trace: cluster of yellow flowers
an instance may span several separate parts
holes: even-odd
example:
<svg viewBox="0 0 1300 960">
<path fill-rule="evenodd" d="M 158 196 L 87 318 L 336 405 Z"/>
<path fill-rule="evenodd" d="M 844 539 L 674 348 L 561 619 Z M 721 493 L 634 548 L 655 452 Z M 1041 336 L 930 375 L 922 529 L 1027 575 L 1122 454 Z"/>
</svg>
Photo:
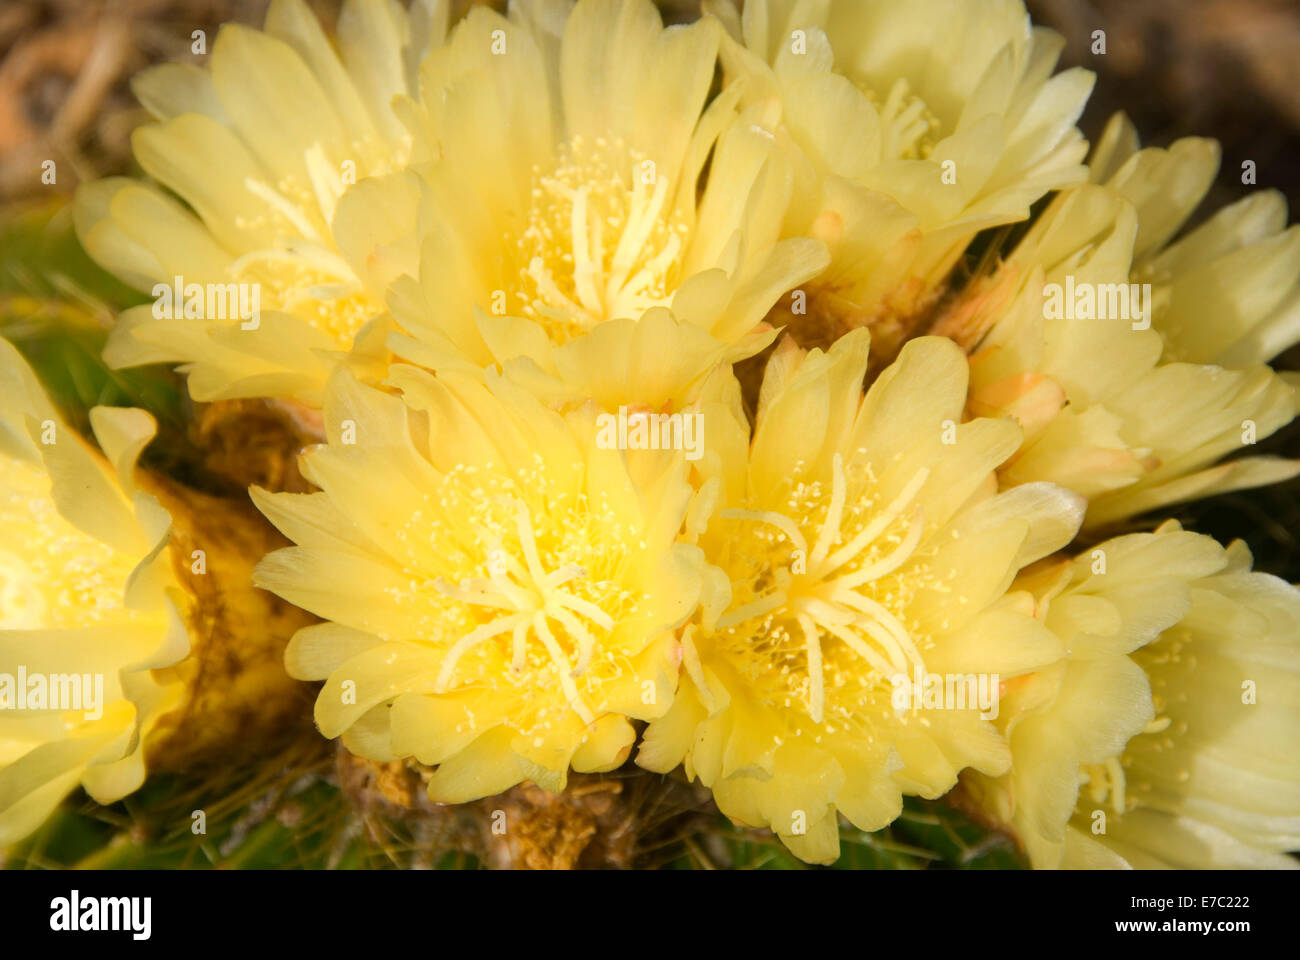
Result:
<svg viewBox="0 0 1300 960">
<path fill-rule="evenodd" d="M 132 284 L 256 285 L 259 316 L 162 316 L 148 304 L 122 314 L 105 353 L 111 364 L 180 363 L 195 400 L 276 396 L 322 412 L 325 438 L 301 458 L 313 494 L 251 492 L 258 507 L 292 542 L 257 567 L 255 583 L 323 619 L 294 636 L 285 661 L 293 678 L 320 682 L 317 726 L 363 758 L 430 765 L 429 797 L 446 804 L 493 795 L 523 781 L 562 791 L 569 771 L 609 772 L 626 762 L 699 780 L 733 821 L 774 831 L 803 860 L 834 861 L 842 829 L 879 830 L 900 814 L 904 795 L 937 798 L 958 785 L 1020 838 L 1035 865 L 1290 865 L 1300 828 L 1300 590 L 1251 568 L 1249 552 L 1167 525 L 1098 542 L 1092 532 L 1175 502 L 1294 477 L 1300 464 L 1235 454 L 1300 411 L 1300 382 L 1266 363 L 1300 338 L 1300 237 L 1277 194 L 1260 191 L 1180 234 L 1218 169 L 1216 145 L 1197 139 L 1145 151 L 1121 116 L 1091 152 L 1076 127 L 1093 79 L 1082 69 L 1053 73 L 1063 38 L 1031 26 L 1019 0 L 705 0 L 702 19 L 666 29 L 651 0 L 511 0 L 507 16 L 480 6 L 452 24 L 447 0 L 347 0 L 332 43 L 301 0 L 273 0 L 264 31 L 224 26 L 206 66 L 162 65 L 137 78 L 136 93 L 156 119 L 133 136 L 147 180 L 110 179 L 81 188 L 77 233 L 94 259 Z M 143 414 L 100 410 L 95 432 L 119 479 L 82 443 L 40 445 L 45 400 L 15 354 L 2 350 L 0 426 L 5 525 L 0 662 L 97 662 L 114 679 L 102 721 L 0 718 L 0 844 L 29 830 L 78 782 L 100 800 L 121 797 L 143 779 L 139 746 L 170 696 L 159 670 L 186 657 L 186 636 L 164 612 L 185 599 L 152 569 L 166 540 L 167 515 L 131 482 L 133 458 L 149 439 Z M 977 233 L 1019 221 L 1055 194 L 1003 260 L 962 286 L 952 280 Z M 734 365 L 766 353 L 761 386 L 744 388 Z"/>
</svg>

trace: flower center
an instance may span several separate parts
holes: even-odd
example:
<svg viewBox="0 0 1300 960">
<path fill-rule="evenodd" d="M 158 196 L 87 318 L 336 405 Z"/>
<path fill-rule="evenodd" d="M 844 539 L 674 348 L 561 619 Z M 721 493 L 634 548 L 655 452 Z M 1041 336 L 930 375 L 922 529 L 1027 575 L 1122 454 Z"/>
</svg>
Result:
<svg viewBox="0 0 1300 960">
<path fill-rule="evenodd" d="M 1195 658 L 1184 652 L 1189 640 L 1186 630 L 1180 627 L 1168 631 L 1151 643 L 1130 655 L 1144 669 L 1151 684 L 1155 719 L 1126 745 L 1122 755 L 1109 758 L 1104 763 L 1085 766 L 1080 771 L 1080 795 L 1076 811 L 1086 816 L 1092 809 L 1108 803 L 1115 814 L 1121 815 L 1139 805 L 1142 797 L 1152 789 L 1151 768 L 1168 766 L 1159 756 L 1174 748 L 1177 739 L 1186 733 L 1186 721 L 1180 717 L 1187 690 L 1193 685 L 1188 675 L 1195 667 Z M 1178 770 L 1174 776 L 1184 781 L 1191 777 L 1187 770 Z M 1093 802 L 1090 809 L 1085 803 L 1085 796 Z"/>
<path fill-rule="evenodd" d="M 855 85 L 876 107 L 880 115 L 882 134 L 882 157 L 889 159 L 924 159 L 929 157 L 934 147 L 941 139 L 941 122 L 918 95 L 912 93 L 907 78 L 898 78 L 891 87 L 882 105 L 879 92 L 864 83 L 855 80 Z"/>
<path fill-rule="evenodd" d="M 409 589 L 389 591 L 394 602 L 411 610 L 421 623 L 411 633 L 446 649 L 432 687 L 435 693 L 503 691 L 522 701 L 510 720 L 522 731 L 547 729 L 559 716 L 572 711 L 587 725 L 598 715 L 591 705 L 605 685 L 626 676 L 641 632 L 617 633 L 618 624 L 644 616 L 644 594 L 623 584 L 642 533 L 600 502 L 592 504 L 587 493 L 572 490 L 570 476 L 560 481 L 541 463 L 510 476 L 493 467 L 457 466 L 448 471 L 440 489 L 427 495 L 428 505 L 410 512 L 396 535 L 405 545 L 406 569 L 413 571 Z"/>
<path fill-rule="evenodd" d="M 304 159 L 311 183 L 305 186 L 296 178 L 287 177 L 275 185 L 250 177 L 243 182 L 246 189 L 264 202 L 266 211 L 253 218 L 237 217 L 234 225 L 242 229 L 258 229 L 270 224 L 280 236 L 274 246 L 248 251 L 230 266 L 231 279 L 237 283 L 259 284 L 260 308 L 283 311 L 298 316 L 345 345 L 350 345 L 356 334 L 367 321 L 385 308 L 363 291 L 362 283 L 346 260 L 338 252 L 328 230 L 336 205 L 347 186 L 338 170 L 328 162 L 318 144 L 305 152 Z"/>
<path fill-rule="evenodd" d="M 133 615 L 123 607 L 123 590 L 132 565 L 106 545 L 81 532 L 63 519 L 46 491 L 48 479 L 40 472 L 13 461 L 4 464 L 4 484 L 0 488 L 0 522 L 20 552 L 0 550 L 0 629 L 75 628 L 103 622 L 130 620 Z"/>
<path fill-rule="evenodd" d="M 1121 816 L 1135 805 L 1134 798 L 1129 795 L 1128 780 L 1121 757 L 1114 756 L 1099 764 L 1082 765 L 1079 777 L 1081 792 L 1079 807 L 1083 807 L 1083 791 L 1086 787 L 1087 795 L 1093 805 L 1109 804 L 1115 813 Z M 1164 732 L 1171 727 L 1171 719 L 1165 715 L 1154 719 L 1139 735 L 1139 739 Z"/>
<path fill-rule="evenodd" d="M 921 468 L 892 502 L 881 506 L 869 496 L 850 497 L 850 485 L 841 455 L 835 455 L 830 496 L 821 483 L 796 485 L 789 500 L 797 516 L 824 515 L 811 545 L 799 524 L 784 513 L 770 510 L 727 510 L 723 518 L 753 522 L 772 532 L 749 536 L 740 565 L 760 573 L 739 576 L 743 601 L 718 619 L 716 630 L 731 633 L 742 649 L 741 662 L 754 662 L 756 652 L 774 662 L 762 665 L 780 678 L 803 675 L 808 712 L 814 723 L 824 722 L 828 689 L 871 686 L 898 673 L 910 676 L 914 668 L 925 670 L 917 642 L 899 614 L 907 605 L 915 586 L 898 574 L 916 553 L 923 530 L 920 508 L 912 506 L 930 472 Z M 860 490 L 874 482 L 868 467 L 854 487 Z M 863 672 L 855 660 L 865 661 L 875 678 L 862 683 Z M 802 654 L 803 670 L 791 658 L 797 649 Z M 839 710 L 846 716 L 855 708 L 846 705 Z"/>
<path fill-rule="evenodd" d="M 586 569 L 571 563 L 547 572 L 542 565 L 529 512 L 522 501 L 516 500 L 514 504 L 518 534 L 524 562 L 501 546 L 497 539 L 488 555 L 489 578 L 468 578 L 456 587 L 440 579 L 434 586 L 443 595 L 470 605 L 508 611 L 468 632 L 448 651 L 435 685 L 436 692 L 445 693 L 460 657 L 480 643 L 508 632 L 512 634 L 512 672 L 522 674 L 526 664 L 526 644 L 530 632 L 539 640 L 558 675 L 566 699 L 587 725 L 596 719 L 573 682 L 590 667 L 598 641 L 580 617 L 608 632 L 614 628 L 614 620 L 596 605 L 560 588 L 570 581 L 588 576 Z M 559 624 L 577 646 L 578 662 L 574 667 L 552 633 L 551 620 Z"/>
<path fill-rule="evenodd" d="M 0 549 L 0 629 L 11 630 L 26 630 L 39 628 L 45 615 L 47 607 L 31 567 L 15 554 Z"/>
<path fill-rule="evenodd" d="M 579 135 L 561 149 L 558 167 L 548 174 L 536 169 L 525 229 L 513 240 L 519 280 L 511 295 L 524 316 L 541 322 L 554 342 L 564 343 L 605 320 L 638 317 L 650 307 L 667 305 L 676 283 L 687 227 L 671 210 L 670 178 L 659 173 L 651 160 L 619 141 L 586 140 Z"/>
</svg>

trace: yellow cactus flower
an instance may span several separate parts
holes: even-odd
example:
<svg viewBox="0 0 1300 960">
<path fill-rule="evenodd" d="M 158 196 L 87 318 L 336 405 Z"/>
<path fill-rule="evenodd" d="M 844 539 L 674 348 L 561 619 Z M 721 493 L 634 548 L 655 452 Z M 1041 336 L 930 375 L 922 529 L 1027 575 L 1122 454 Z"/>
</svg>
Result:
<svg viewBox="0 0 1300 960">
<path fill-rule="evenodd" d="M 1002 719 L 1013 755 L 1012 771 L 997 780 L 974 776 L 969 784 L 988 810 L 1015 828 L 1036 867 L 1296 867 L 1283 852 L 1300 848 L 1300 761 L 1293 747 L 1300 712 L 1300 591 L 1273 576 L 1251 572 L 1251 554 L 1240 541 L 1225 550 L 1210 538 L 1183 531 L 1172 520 L 1152 534 L 1134 534 L 1107 541 L 1073 561 L 1046 561 L 1019 584 L 1036 595 L 1044 621 L 1070 650 L 1061 662 L 1017 681 L 1007 695 Z"/>
<path fill-rule="evenodd" d="M 1219 173 L 1220 147 L 1216 140 L 1186 137 L 1166 149 L 1140 149 L 1135 128 L 1123 113 L 1113 117 L 1090 162 L 1091 178 L 1132 203 L 1138 215 L 1138 231 L 1133 252 L 1132 281 L 1153 285 L 1151 325 L 1161 334 L 1165 361 L 1185 361 L 1240 369 L 1266 363 L 1300 340 L 1300 226 L 1287 224 L 1288 213 L 1286 199 L 1278 190 L 1253 190 L 1248 196 L 1217 211 L 1197 227 L 1180 234 Z"/>
<path fill-rule="evenodd" d="M 808 861 L 829 862 L 839 854 L 838 811 L 861 830 L 880 830 L 900 812 L 903 793 L 935 798 L 952 787 L 961 768 L 1001 771 L 1010 763 L 1006 745 L 990 722 L 1003 680 L 1058 660 L 1063 648 L 1034 617 L 1029 594 L 1006 592 L 1017 570 L 1072 539 L 1083 513 L 1079 497 L 1042 483 L 995 495 L 993 470 L 1019 443 L 1019 430 L 1011 420 L 959 422 L 967 384 L 962 351 L 944 338 L 915 339 L 862 397 L 870 337 L 859 329 L 828 350 L 804 353 L 787 340 L 769 362 L 752 439 L 737 406 L 736 387 L 706 404 L 709 453 L 701 459 L 703 502 L 717 506 L 703 531 L 705 506 L 694 511 L 690 527 L 711 566 L 699 618 L 684 635 L 682 687 L 669 713 L 648 726 L 637 762 L 660 772 L 684 762 L 686 773 L 711 788 L 721 811 L 745 824 L 771 827 L 791 850 Z M 979 705 L 974 689 L 961 688 L 965 702 L 898 700 L 914 680 L 928 688 L 931 677 L 982 682 L 987 700 Z"/>
<path fill-rule="evenodd" d="M 1032 28 L 1021 0 L 924 0 L 898 4 L 892 0 L 748 0 L 739 14 L 734 0 L 706 0 L 705 7 L 728 27 L 721 54 L 730 79 L 743 84 L 741 104 L 759 109 L 770 130 L 793 149 L 797 181 L 786 233 L 823 238 L 832 253 L 831 266 L 805 287 L 805 303 L 793 304 L 788 320 L 802 343 L 829 342 L 848 329 L 865 325 L 873 328 L 873 350 L 886 362 L 937 302 L 952 267 L 979 230 L 1028 218 L 1030 206 L 1049 191 L 1086 180 L 1085 144 L 1075 125 L 1094 82 L 1091 74 L 1077 68 L 1050 75 L 1065 41 L 1049 30 Z"/>
<path fill-rule="evenodd" d="M 34 831 L 67 794 L 81 784 L 99 803 L 113 802 L 139 788 L 145 776 L 145 744 L 161 716 L 181 702 L 183 684 L 154 672 L 173 665 L 189 654 L 188 600 L 175 581 L 167 546 L 171 519 L 153 497 L 136 488 L 131 477 L 135 459 L 155 431 L 152 419 L 141 411 L 99 407 L 90 414 L 105 460 L 62 422 L 14 346 L 0 340 L 0 848 Z"/>
<path fill-rule="evenodd" d="M 1254 336 L 1277 346 L 1287 323 L 1285 302 L 1300 303 L 1283 283 L 1219 284 L 1214 304 L 1236 303 L 1207 314 L 1177 289 L 1197 282 L 1187 267 L 1269 229 L 1286 210 L 1275 195 L 1229 207 L 1163 253 L 1158 253 L 1183 218 L 1167 211 L 1185 206 L 1189 179 L 1202 191 L 1213 171 L 1215 151 L 1204 141 L 1180 141 L 1168 151 L 1150 149 L 1134 155 L 1102 184 L 1087 184 L 1058 197 L 999 269 L 979 281 L 948 312 L 936 328 L 973 349 L 970 408 L 972 415 L 1013 415 L 1025 429 L 1024 448 L 1000 472 L 1004 485 L 1044 480 L 1066 486 L 1090 498 L 1087 526 L 1096 527 L 1170 504 L 1235 489 L 1276 482 L 1296 474 L 1300 465 L 1270 457 L 1239 457 L 1220 465 L 1223 457 L 1246 449 L 1294 419 L 1300 399 L 1292 380 L 1273 371 L 1242 345 L 1233 348 L 1243 365 L 1227 365 L 1228 355 L 1204 351 L 1190 363 L 1169 347 L 1171 329 L 1184 339 L 1220 336 L 1223 316 L 1257 317 Z M 1295 229 L 1243 249 L 1273 271 L 1300 258 Z M 1093 159 L 1099 173 L 1111 168 L 1130 132 L 1122 115 L 1110 123 Z M 1266 323 L 1255 314 L 1278 317 Z"/>
<path fill-rule="evenodd" d="M 676 541 L 691 495 L 681 452 L 619 450 L 604 442 L 593 404 L 561 416 L 504 378 L 442 374 L 397 364 L 387 381 L 402 398 L 362 385 L 345 369 L 332 379 L 325 412 L 328 443 L 303 456 L 303 471 L 323 491 L 315 494 L 254 494 L 259 507 L 297 545 L 269 555 L 257 569 L 256 582 L 330 622 L 299 631 L 287 652 L 288 671 L 299 678 L 326 680 L 314 712 L 321 732 L 369 760 L 408 758 L 437 767 L 427 785 L 435 802 L 458 802 L 496 794 L 526 779 L 554 792 L 563 789 L 569 767 L 582 772 L 612 770 L 628 755 L 635 734 L 628 718 L 653 719 L 671 704 L 679 657 L 675 629 L 696 607 L 702 563 L 697 549 Z"/>
<path fill-rule="evenodd" d="M 428 49 L 443 42 L 448 20 L 448 0 L 417 0 L 410 12 L 387 0 L 346 0 L 339 18 L 337 50 L 303 0 L 273 0 L 262 31 L 227 23 L 214 39 L 207 69 L 186 63 L 157 66 L 136 77 L 133 90 L 157 121 L 134 131 L 133 153 L 151 181 L 114 177 L 84 185 L 77 191 L 77 233 L 92 258 L 130 284 L 155 296 L 155 303 L 128 310 L 120 317 L 105 354 L 115 367 L 170 361 L 186 365 L 191 393 L 198 400 L 269 396 L 291 397 L 317 406 L 334 357 L 350 349 L 368 320 L 383 311 L 383 293 L 392 276 L 408 268 L 398 241 L 415 227 L 401 222 L 389 233 L 393 211 L 375 207 L 368 193 L 347 206 L 340 201 L 349 185 L 405 167 L 412 143 L 395 110 L 393 99 L 413 92 L 417 67 Z"/>
<path fill-rule="evenodd" d="M 565 17 L 557 4 L 515 3 L 510 20 L 483 8 L 473 10 L 421 70 L 421 101 L 410 120 L 418 150 L 432 160 L 415 175 L 384 178 L 393 209 L 414 203 L 427 229 L 418 274 L 395 281 L 388 301 L 396 321 L 408 335 L 392 342 L 402 356 L 436 371 L 495 369 L 515 359 L 564 382 L 564 360 L 554 348 L 579 344 L 611 320 L 635 325 L 649 310 L 671 308 L 680 335 L 657 347 L 691 383 L 723 354 L 730 360 L 753 354 L 773 339 L 761 323 L 776 299 L 826 266 L 825 247 L 815 238 L 780 238 L 792 187 L 791 173 L 769 132 L 736 109 L 737 92 L 724 93 L 705 106 L 715 71 L 720 30 L 713 20 L 665 29 L 651 0 L 580 0 Z M 624 401 L 649 402 L 650 386 L 636 379 L 625 386 Z M 578 395 L 589 370 L 582 370 L 572 387 Z M 666 397 L 683 407 L 691 396 Z"/>
</svg>

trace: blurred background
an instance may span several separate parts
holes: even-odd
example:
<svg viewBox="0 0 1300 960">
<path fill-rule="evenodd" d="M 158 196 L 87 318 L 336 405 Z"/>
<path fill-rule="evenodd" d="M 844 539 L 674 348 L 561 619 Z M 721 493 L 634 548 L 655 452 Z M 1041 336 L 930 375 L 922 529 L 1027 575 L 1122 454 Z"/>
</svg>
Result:
<svg viewBox="0 0 1300 960">
<path fill-rule="evenodd" d="M 1224 144 L 1220 178 L 1197 218 L 1253 189 L 1274 188 L 1286 194 L 1294 219 L 1300 197 L 1300 0 L 1027 0 L 1034 21 L 1056 29 L 1068 39 L 1062 65 L 1082 65 L 1098 73 L 1097 88 L 1082 122 L 1085 134 L 1094 138 L 1115 109 L 1127 110 L 1147 145 L 1163 145 L 1192 134 L 1216 137 Z M 202 28 L 210 41 L 217 25 L 230 19 L 260 25 L 269 0 L 0 0 L 0 204 L 11 210 L 72 193 L 80 180 L 133 170 L 128 135 L 146 116 L 129 92 L 128 77 L 149 64 L 167 60 L 193 60 L 191 32 Z M 1296 533 L 1300 528 L 1299 481 L 1263 491 L 1229 495 L 1184 508 L 1181 519 L 1223 540 L 1245 535 L 1256 555 L 1259 568 L 1300 581 Z M 1300 425 L 1295 424 L 1261 443 L 1262 452 L 1300 457 Z M 683 20 L 698 16 L 699 0 L 657 0 L 668 19 Z M 336 21 L 340 0 L 308 0 L 328 25 Z M 1256 163 L 1257 187 L 1242 186 L 1239 173 L 1245 160 Z M 41 183 L 42 161 L 55 160 L 58 176 L 55 184 Z M 1106 54 L 1091 53 L 1093 31 L 1106 32 Z M 1300 369 L 1300 350 L 1291 350 L 1276 365 Z M 475 2 L 504 6 L 503 0 L 454 0 L 461 11 Z"/>
</svg>

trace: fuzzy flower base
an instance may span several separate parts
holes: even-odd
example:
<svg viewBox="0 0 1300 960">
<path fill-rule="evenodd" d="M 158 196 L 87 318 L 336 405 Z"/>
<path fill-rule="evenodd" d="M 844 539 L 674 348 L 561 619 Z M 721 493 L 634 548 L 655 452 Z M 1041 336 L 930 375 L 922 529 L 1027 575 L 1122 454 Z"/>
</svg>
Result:
<svg viewBox="0 0 1300 960">
<path fill-rule="evenodd" d="M 708 792 L 678 782 L 655 783 L 643 776 L 573 776 L 563 792 L 550 792 L 527 783 L 497 796 L 457 806 L 433 805 L 427 798 L 428 767 L 402 762 L 379 763 L 360 758 L 341 748 L 337 760 L 340 787 L 353 805 L 373 842 L 396 846 L 396 837 L 410 837 L 409 866 L 435 863 L 441 852 L 453 851 L 470 856 L 490 869 L 625 869 L 651 862 L 657 846 L 671 841 L 708 808 Z"/>
</svg>

